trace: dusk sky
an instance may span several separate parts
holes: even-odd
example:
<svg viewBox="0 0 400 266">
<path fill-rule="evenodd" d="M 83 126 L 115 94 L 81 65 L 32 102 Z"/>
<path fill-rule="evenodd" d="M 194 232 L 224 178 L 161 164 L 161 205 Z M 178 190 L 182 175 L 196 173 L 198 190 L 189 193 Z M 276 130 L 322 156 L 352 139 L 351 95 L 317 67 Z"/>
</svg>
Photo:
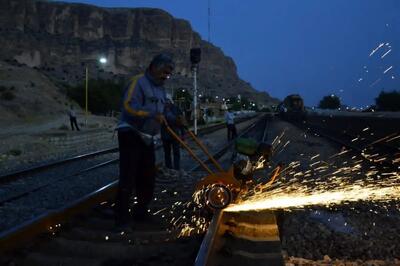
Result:
<svg viewBox="0 0 400 266">
<path fill-rule="evenodd" d="M 363 107 L 374 103 L 374 99 L 383 88 L 385 91 L 400 90 L 400 0 L 251 0 L 247 1 L 233 0 L 211 0 L 211 43 L 222 48 L 225 54 L 232 57 L 236 63 L 240 77 L 249 82 L 258 90 L 266 91 L 272 96 L 283 99 L 287 94 L 298 93 L 304 97 L 306 105 L 315 106 L 324 95 L 336 94 L 342 99 L 342 103 L 350 106 Z M 200 33 L 203 39 L 208 40 L 208 0 L 72 0 L 67 2 L 78 2 L 107 7 L 154 7 L 164 9 L 175 17 L 189 20 L 194 30 Z"/>
</svg>

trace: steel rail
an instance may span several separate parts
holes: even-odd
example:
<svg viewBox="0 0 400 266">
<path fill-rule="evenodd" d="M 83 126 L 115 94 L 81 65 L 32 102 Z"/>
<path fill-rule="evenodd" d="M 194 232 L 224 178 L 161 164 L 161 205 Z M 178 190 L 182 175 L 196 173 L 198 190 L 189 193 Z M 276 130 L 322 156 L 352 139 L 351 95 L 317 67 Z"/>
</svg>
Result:
<svg viewBox="0 0 400 266">
<path fill-rule="evenodd" d="M 49 211 L 22 224 L 0 233 L 0 253 L 7 251 L 26 244 L 29 240 L 42 233 L 47 232 L 51 232 L 55 225 L 62 223 L 71 217 L 86 211 L 94 206 L 115 196 L 117 188 L 118 180 L 111 183 L 79 199 L 68 204 L 64 207 L 53 211 Z"/>
<path fill-rule="evenodd" d="M 366 147 L 360 147 L 351 141 L 345 140 L 339 137 L 344 134 L 339 132 L 332 133 L 332 129 L 329 134 L 325 131 L 329 131 L 329 128 L 314 124 L 311 125 L 306 123 L 306 125 L 297 123 L 291 120 L 290 123 L 299 128 L 305 130 L 311 131 L 316 134 L 331 141 L 332 142 L 348 148 L 353 151 L 355 151 L 361 154 Z M 378 163 L 364 156 L 360 157 L 366 162 L 377 166 L 378 167 L 382 167 L 386 168 L 397 167 L 393 163 L 386 161 L 381 161 Z M 391 152 L 399 152 L 398 148 L 391 147 Z M 374 148 L 382 149 L 377 146 Z M 387 149 L 387 145 L 383 149 Z M 346 134 L 350 137 L 352 135 Z"/>
<path fill-rule="evenodd" d="M 113 182 L 69 204 L 62 208 L 56 209 L 58 210 L 49 211 L 30 220 L 22 224 L 0 233 L 0 254 L 5 253 L 16 248 L 26 245 L 31 240 L 42 233 L 51 232 L 49 228 L 54 228 L 55 225 L 60 224 L 79 214 L 84 212 L 91 208 L 92 208 L 101 203 L 115 197 L 118 185 L 118 181 L 113 181 Z M 244 130 L 254 127 L 254 123 Z M 220 154 L 220 151 L 216 152 Z"/>
<path fill-rule="evenodd" d="M 56 161 L 48 163 L 40 164 L 41 165 L 31 167 L 21 170 L 14 171 L 0 176 L 0 184 L 6 183 L 17 180 L 17 179 L 21 178 L 21 176 L 34 173 L 51 168 L 57 166 L 66 164 L 75 161 L 93 157 L 100 155 L 111 153 L 118 152 L 118 148 L 114 146 L 114 148 L 105 149 L 98 151 L 88 153 L 75 156 L 69 158 Z"/>
<path fill-rule="evenodd" d="M 284 265 L 283 257 L 281 251 L 279 232 L 276 220 L 274 213 L 270 211 L 266 212 L 262 215 L 257 213 L 253 218 L 246 213 L 227 213 L 223 209 L 215 212 L 206 234 L 204 237 L 195 261 L 195 266 L 203 266 L 239 264 L 243 266 L 259 264 L 264 265 Z M 265 125 L 261 140 L 265 142 L 269 125 L 268 120 L 265 116 Z M 229 243 L 232 239 L 227 239 L 227 236 L 239 243 L 244 243 L 242 247 L 239 246 L 229 247 Z M 259 245 L 263 245 L 262 252 L 258 250 L 252 250 L 249 246 Z M 231 253 L 226 257 L 222 254 L 227 253 Z"/>
<path fill-rule="evenodd" d="M 380 147 L 383 149 L 388 150 L 388 152 L 399 152 L 400 148 L 382 143 L 381 141 L 373 140 L 369 137 L 357 135 L 353 135 L 346 131 L 345 133 L 341 132 L 333 131 L 338 134 L 342 136 L 346 136 L 352 139 L 358 138 L 358 142 L 361 140 L 365 140 L 364 147 L 362 147 L 355 145 L 351 145 L 355 150 L 360 151 L 361 151 L 368 147 Z M 327 127 L 321 126 L 321 124 L 311 123 L 306 124 L 314 129 L 325 131 L 330 129 Z M 393 137 L 396 136 L 400 135 L 400 132 L 396 132 L 391 134 Z M 381 138 L 383 140 L 390 137 L 385 137 Z M 323 134 L 326 135 L 330 135 L 328 134 Z"/>
<path fill-rule="evenodd" d="M 55 183 L 56 182 L 61 181 L 70 177 L 72 177 L 83 173 L 89 171 L 102 167 L 106 166 L 110 164 L 116 163 L 120 160 L 118 159 L 113 159 L 106 161 L 87 168 L 83 169 L 71 174 L 62 176 L 44 184 L 29 190 L 10 197 L 2 200 L 0 202 L 0 206 L 1 206 L 9 202 L 14 201 L 23 197 L 31 193 L 39 190 L 49 186 Z M 161 145 L 157 146 L 156 145 L 156 150 L 160 149 L 162 146 Z M 214 132 L 216 129 L 215 125 L 213 131 L 208 131 L 208 133 Z M 201 160 L 198 162 L 204 166 L 205 166 Z M 94 152 L 90 154 L 98 154 L 98 152 Z M 86 158 L 85 156 L 81 156 L 81 158 Z M 184 142 L 183 145 L 187 145 Z M 190 130 L 188 133 L 191 134 Z"/>
<path fill-rule="evenodd" d="M 8 183 L 23 178 L 23 176 L 46 170 L 53 167 L 64 165 L 68 163 L 97 156 L 105 154 L 118 152 L 118 147 L 109 148 L 101 150 L 87 153 L 51 162 L 45 163 L 19 170 L 14 171 L 0 175 L 0 184 Z M 218 124 L 198 129 L 198 135 L 203 135 L 211 133 L 216 131 L 225 127 L 225 123 L 220 123 Z M 244 117 L 244 118 L 239 119 L 238 124 L 242 123 L 248 120 L 253 118 Z M 163 147 L 157 144 L 156 149 L 160 149 Z"/>
<path fill-rule="evenodd" d="M 76 176 L 83 173 L 102 167 L 118 162 L 118 159 L 113 159 L 95 165 L 84 169 L 80 170 L 79 171 L 69 175 L 62 176 L 56 179 L 34 188 L 28 191 L 23 192 L 8 198 L 0 201 L 0 206 L 1 206 L 9 202 L 14 201 L 23 197 L 31 193 L 47 187 L 52 185 L 56 182 L 61 181 L 70 177 Z"/>
<path fill-rule="evenodd" d="M 282 254 L 278 227 L 274 212 L 270 211 L 258 212 L 227 212 L 223 210 L 215 213 L 202 243 L 195 261 L 195 266 L 239 265 L 244 266 L 257 265 L 276 265 L 283 266 L 284 262 Z"/>
</svg>

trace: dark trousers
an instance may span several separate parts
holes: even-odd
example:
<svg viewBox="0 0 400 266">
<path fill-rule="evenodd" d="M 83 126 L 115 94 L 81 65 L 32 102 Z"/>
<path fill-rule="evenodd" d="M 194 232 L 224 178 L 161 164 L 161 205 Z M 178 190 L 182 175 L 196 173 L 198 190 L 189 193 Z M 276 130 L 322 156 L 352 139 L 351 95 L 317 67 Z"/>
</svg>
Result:
<svg viewBox="0 0 400 266">
<path fill-rule="evenodd" d="M 133 216 L 140 218 L 146 215 L 148 206 L 152 199 L 154 191 L 156 170 L 155 165 L 155 154 L 153 145 L 146 145 L 139 135 L 132 130 L 118 131 L 119 151 L 119 165 L 120 169 L 119 182 L 116 203 L 116 222 L 121 224 L 126 223 L 130 220 L 129 211 L 130 205 L 130 200 L 134 187 L 136 193 L 137 203 L 133 208 Z"/>
<path fill-rule="evenodd" d="M 173 155 L 174 169 L 179 171 L 180 167 L 180 145 L 176 140 L 164 139 L 162 141 L 163 143 L 165 166 L 170 169 L 172 169 L 171 150 L 172 148 Z"/>
<path fill-rule="evenodd" d="M 77 131 L 78 131 L 80 130 L 78 126 L 76 117 L 70 117 L 70 121 L 71 129 L 74 130 L 74 125 Z"/>
<path fill-rule="evenodd" d="M 227 133 L 228 141 L 230 141 L 234 139 L 234 137 L 235 139 L 237 135 L 236 126 L 233 124 L 227 124 Z"/>
</svg>

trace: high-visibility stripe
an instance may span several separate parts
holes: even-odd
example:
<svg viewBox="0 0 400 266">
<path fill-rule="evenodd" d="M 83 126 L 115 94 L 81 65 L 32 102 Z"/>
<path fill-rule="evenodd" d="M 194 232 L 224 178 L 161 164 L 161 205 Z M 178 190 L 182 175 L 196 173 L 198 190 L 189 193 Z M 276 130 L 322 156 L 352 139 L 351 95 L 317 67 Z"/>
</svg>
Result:
<svg viewBox="0 0 400 266">
<path fill-rule="evenodd" d="M 133 94 L 135 88 L 137 84 L 138 79 L 143 76 L 143 73 L 132 78 L 132 80 L 128 90 L 128 93 L 126 98 L 124 101 L 124 109 L 130 114 L 134 116 L 138 116 L 145 117 L 149 116 L 149 112 L 140 110 L 136 110 L 131 107 L 130 103 L 132 99 L 131 98 Z"/>
</svg>

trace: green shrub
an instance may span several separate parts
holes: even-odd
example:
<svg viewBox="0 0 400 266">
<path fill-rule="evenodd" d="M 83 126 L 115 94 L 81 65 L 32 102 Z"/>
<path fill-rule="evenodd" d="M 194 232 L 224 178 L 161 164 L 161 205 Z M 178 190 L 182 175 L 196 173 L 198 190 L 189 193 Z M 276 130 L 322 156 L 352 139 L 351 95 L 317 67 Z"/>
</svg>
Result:
<svg viewBox="0 0 400 266">
<path fill-rule="evenodd" d="M 330 95 L 328 96 L 324 96 L 320 102 L 319 104 L 319 108 L 324 109 L 337 109 L 341 106 L 341 102 L 339 97 L 335 95 Z"/>
<path fill-rule="evenodd" d="M 117 83 L 111 80 L 103 80 L 89 80 L 88 87 L 88 108 L 91 113 L 98 114 L 105 114 L 112 110 L 116 111 L 120 109 L 120 103 L 122 95 L 123 88 L 123 84 Z M 73 87 L 67 87 L 67 96 L 74 100 L 83 108 L 85 108 L 85 98 L 86 90 L 84 82 L 83 84 Z"/>
<path fill-rule="evenodd" d="M 390 92 L 386 92 L 382 91 L 376 99 L 375 99 L 378 109 L 382 111 L 400 111 L 400 92 L 394 91 Z"/>
</svg>

